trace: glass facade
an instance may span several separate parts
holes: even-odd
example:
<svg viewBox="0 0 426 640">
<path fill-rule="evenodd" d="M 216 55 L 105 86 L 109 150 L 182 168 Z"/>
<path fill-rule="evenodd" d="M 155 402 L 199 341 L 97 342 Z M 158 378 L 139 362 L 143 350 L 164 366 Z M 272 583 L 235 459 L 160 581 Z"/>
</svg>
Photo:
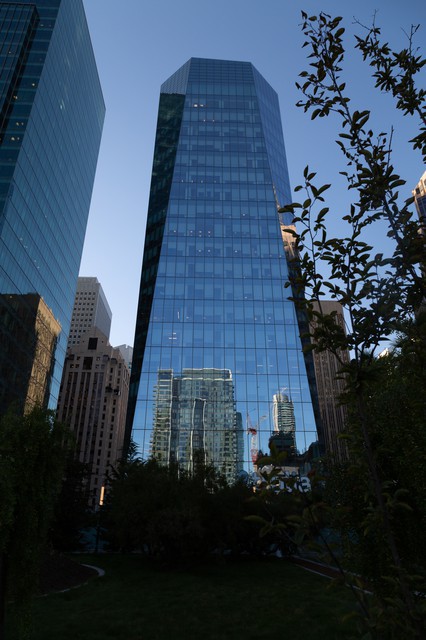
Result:
<svg viewBox="0 0 426 640">
<path fill-rule="evenodd" d="M 297 316 L 286 285 L 288 270 L 278 209 L 291 198 L 277 94 L 249 62 L 192 59 L 163 84 L 161 91 L 132 369 L 128 424 L 142 457 L 153 456 L 163 463 L 177 462 L 190 472 L 197 458 L 216 465 L 231 481 L 243 470 L 249 471 L 259 449 L 267 453 L 269 437 L 276 428 L 277 400 L 284 391 L 294 411 L 294 435 L 298 451 L 303 454 L 317 438 L 310 386 L 301 347 Z"/>
<path fill-rule="evenodd" d="M 58 394 L 100 142 L 105 108 L 83 7 L 81 0 L 20 0 L 20 2 L 0 2 L 0 412 L 13 401 L 23 410 L 37 402 L 55 408 Z"/>
</svg>

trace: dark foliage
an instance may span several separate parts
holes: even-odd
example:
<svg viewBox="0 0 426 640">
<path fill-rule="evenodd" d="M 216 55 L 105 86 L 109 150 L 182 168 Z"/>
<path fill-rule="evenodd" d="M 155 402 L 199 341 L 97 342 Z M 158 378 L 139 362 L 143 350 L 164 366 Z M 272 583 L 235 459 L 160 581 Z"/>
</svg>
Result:
<svg viewBox="0 0 426 640">
<path fill-rule="evenodd" d="M 89 466 L 80 462 L 73 454 L 68 457 L 60 493 L 55 507 L 53 520 L 49 532 L 49 540 L 54 550 L 65 552 L 76 551 L 82 548 L 82 529 L 92 524 L 93 516 L 88 509 L 87 487 L 90 470 Z"/>
<path fill-rule="evenodd" d="M 192 477 L 175 467 L 166 468 L 151 460 L 145 462 L 135 459 L 122 465 L 117 475 L 111 482 L 108 501 L 104 508 L 103 519 L 111 549 L 125 551 L 138 551 L 171 564 L 197 560 L 214 555 L 220 557 L 231 554 L 261 552 L 263 544 L 259 539 L 257 527 L 244 519 L 250 511 L 248 500 L 252 495 L 251 489 L 240 482 L 231 487 L 210 467 L 200 465 Z"/>
<path fill-rule="evenodd" d="M 70 434 L 67 428 L 55 420 L 53 412 L 36 407 L 24 416 L 11 411 L 0 419 L 0 570 L 0 600 L 3 608 L 7 599 L 13 598 L 17 606 L 22 608 L 20 619 L 22 626 L 20 633 L 23 638 L 29 633 L 29 600 L 37 589 L 41 561 L 45 550 L 49 530 L 64 471 Z"/>
</svg>

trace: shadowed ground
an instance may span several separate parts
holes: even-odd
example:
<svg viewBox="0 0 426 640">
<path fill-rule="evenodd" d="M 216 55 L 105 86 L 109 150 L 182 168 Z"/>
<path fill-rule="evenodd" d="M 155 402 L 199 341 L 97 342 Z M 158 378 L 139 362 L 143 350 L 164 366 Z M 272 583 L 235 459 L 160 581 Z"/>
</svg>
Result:
<svg viewBox="0 0 426 640">
<path fill-rule="evenodd" d="M 171 639 L 176 640 L 217 640 L 268 639 L 284 637 L 288 640 L 348 640 L 355 635 L 354 621 L 342 621 L 344 616 L 353 610 L 353 602 L 348 589 L 332 586 L 331 580 L 306 572 L 301 568 L 279 559 L 252 560 L 245 559 L 186 568 L 166 568 L 150 562 L 138 555 L 98 555 L 77 557 L 82 562 L 105 569 L 105 576 L 90 580 L 83 587 L 34 600 L 34 640 L 106 640 L 115 638 L 121 640 Z M 14 640 L 12 616 L 9 621 L 10 640 Z M 85 571 L 80 576 L 86 580 L 89 576 Z M 56 583 L 64 588 L 64 581 Z"/>
</svg>

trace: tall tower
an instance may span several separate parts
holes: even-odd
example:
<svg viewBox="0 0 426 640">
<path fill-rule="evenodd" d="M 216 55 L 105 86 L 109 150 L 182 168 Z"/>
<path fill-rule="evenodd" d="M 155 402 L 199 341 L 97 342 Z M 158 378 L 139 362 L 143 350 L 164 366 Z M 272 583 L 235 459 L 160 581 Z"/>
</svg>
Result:
<svg viewBox="0 0 426 640">
<path fill-rule="evenodd" d="M 65 354 L 73 304 L 103 124 L 105 109 L 83 7 L 81 0 L 21 0 L 17 2 L 0 2 L 0 414 L 12 403 L 23 411 L 36 402 L 55 408 Z"/>
<path fill-rule="evenodd" d="M 294 402 L 297 448 L 302 452 L 318 438 L 294 305 L 288 298 L 288 270 L 280 224 L 290 222 L 278 214 L 278 209 L 291 200 L 278 99 L 273 89 L 250 63 L 192 58 L 163 84 L 161 90 L 135 340 L 127 427 L 144 458 L 156 453 L 159 419 L 163 427 L 162 443 L 178 438 L 185 428 L 183 405 L 176 409 L 184 378 L 193 380 L 185 386 L 185 402 L 195 410 L 193 428 L 214 398 L 215 409 L 203 423 L 203 438 L 209 438 L 214 464 L 221 468 L 220 450 L 228 448 L 235 470 L 249 467 L 249 442 L 245 442 L 244 461 L 237 458 L 242 455 L 241 416 L 249 413 L 254 424 L 259 424 L 262 416 L 269 415 L 275 391 L 286 386 Z M 263 420 L 258 445 L 265 451 L 272 425 Z M 209 383 L 213 372 L 218 372 L 213 386 Z M 191 385 L 195 392 L 191 400 L 188 395 Z M 181 379 L 179 391 L 172 382 Z M 230 393 L 232 380 L 232 421 Z"/>
<path fill-rule="evenodd" d="M 349 364 L 350 356 L 348 349 L 338 349 L 338 357 L 330 351 L 314 351 L 313 355 L 320 413 L 322 421 L 325 453 L 335 462 L 343 463 L 347 460 L 349 455 L 346 441 L 338 436 L 347 430 L 348 413 L 346 405 L 342 404 L 340 399 L 345 390 L 345 382 L 340 372 L 344 364 Z M 344 310 L 339 302 L 331 300 L 321 300 L 321 307 L 317 301 L 313 303 L 313 309 L 326 315 L 334 314 L 334 321 L 346 333 Z"/>
<path fill-rule="evenodd" d="M 112 313 L 101 285 L 96 277 L 79 277 L 78 279 L 71 321 L 71 327 L 68 342 L 68 347 L 79 343 L 81 338 L 84 333 L 93 327 L 97 327 L 109 340 L 112 316 Z"/>
<path fill-rule="evenodd" d="M 99 505 L 108 476 L 122 455 L 130 375 L 128 367 L 119 349 L 111 347 L 106 336 L 96 327 L 92 327 L 82 337 L 79 344 L 71 346 L 66 356 L 57 410 L 58 419 L 69 424 L 75 436 L 75 454 L 79 460 L 89 466 L 91 472 L 87 488 L 89 506 L 95 508 Z"/>
<path fill-rule="evenodd" d="M 426 239 L 426 172 L 424 172 L 419 182 L 412 192 L 420 222 L 420 227 L 419 232 L 422 237 Z M 426 297 L 423 297 L 418 309 L 417 308 L 416 316 L 426 313 Z M 422 272 L 424 277 L 426 277 L 426 260 L 423 260 L 421 267 Z"/>
<path fill-rule="evenodd" d="M 414 199 L 418 215 L 421 222 L 423 226 L 423 233 L 425 233 L 424 228 L 426 224 L 426 172 L 424 172 L 419 182 L 415 188 L 412 192 Z"/>
</svg>

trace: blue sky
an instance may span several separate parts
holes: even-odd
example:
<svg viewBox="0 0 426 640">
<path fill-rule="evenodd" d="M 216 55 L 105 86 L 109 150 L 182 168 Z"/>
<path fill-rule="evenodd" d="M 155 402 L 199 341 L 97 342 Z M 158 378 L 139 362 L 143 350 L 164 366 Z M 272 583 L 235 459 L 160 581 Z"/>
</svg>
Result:
<svg viewBox="0 0 426 640">
<path fill-rule="evenodd" d="M 377 9 L 376 23 L 382 28 L 383 37 L 395 49 L 404 47 L 411 24 L 420 24 L 416 42 L 420 47 L 426 40 L 426 2 L 422 0 L 359 0 L 355 3 L 332 0 L 299 2 L 294 0 L 137 0 L 83 0 L 104 95 L 107 111 L 80 273 L 85 276 L 98 276 L 113 312 L 111 339 L 113 345 L 133 343 L 160 85 L 191 56 L 251 61 L 279 94 L 291 184 L 293 188 L 301 182 L 303 169 L 307 164 L 318 173 L 319 183 L 333 183 L 327 204 L 331 207 L 333 227 L 337 230 L 350 202 L 345 184 L 339 175 L 344 163 L 335 143 L 337 122 L 331 118 L 313 121 L 294 105 L 300 97 L 295 87 L 298 74 L 307 67 L 306 49 L 302 49 L 303 35 L 300 29 L 301 9 L 314 16 L 320 11 L 343 16 L 349 54 L 345 66 L 345 78 L 354 108 L 373 110 L 372 122 L 378 131 L 387 131 L 394 125 L 394 166 L 407 183 L 407 198 L 425 169 L 419 153 L 413 151 L 407 141 L 415 135 L 418 124 L 414 119 L 402 117 L 394 108 L 392 98 L 377 93 L 359 53 L 353 49 L 354 33 L 361 29 L 354 23 L 354 18 L 367 25 L 371 24 L 373 13 Z M 383 237 L 376 238 L 377 250 L 383 250 Z M 425 72 L 421 80 L 425 87 Z"/>
</svg>

